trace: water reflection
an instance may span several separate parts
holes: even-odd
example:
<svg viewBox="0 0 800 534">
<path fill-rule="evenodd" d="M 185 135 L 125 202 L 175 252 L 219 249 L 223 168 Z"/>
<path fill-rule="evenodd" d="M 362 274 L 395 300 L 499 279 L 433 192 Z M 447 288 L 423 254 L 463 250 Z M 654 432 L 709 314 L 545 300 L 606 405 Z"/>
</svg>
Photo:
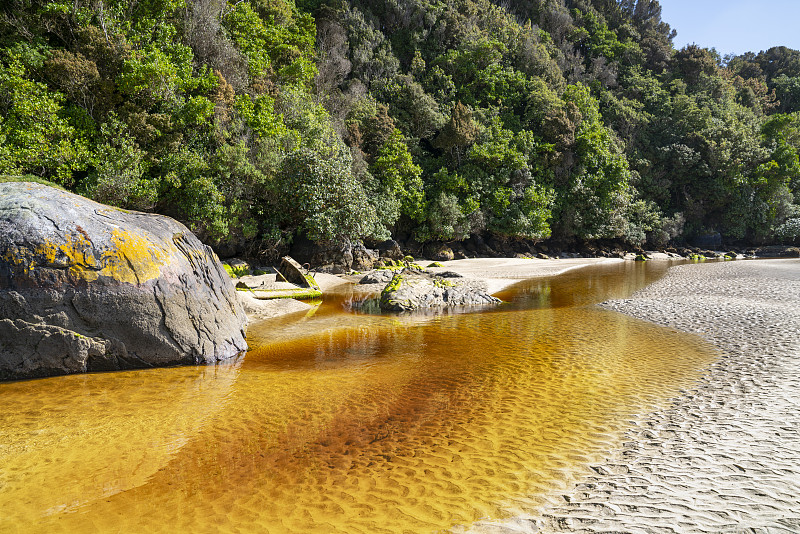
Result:
<svg viewBox="0 0 800 534">
<path fill-rule="evenodd" d="M 50 379 L 0 384 L 3 409 L 0 416 L 0 533 L 33 528 L 45 517 L 73 511 L 144 484 L 204 428 L 206 424 L 224 409 L 241 364 L 240 360 L 220 365 L 59 377 Z"/>
<path fill-rule="evenodd" d="M 254 348 L 232 378 L 215 388 L 216 377 L 194 378 L 181 388 L 152 385 L 152 377 L 178 370 L 131 373 L 137 383 L 102 389 L 106 404 L 79 403 L 64 409 L 73 422 L 87 415 L 101 430 L 74 436 L 61 427 L 52 438 L 66 432 L 77 465 L 86 460 L 84 485 L 63 477 L 62 466 L 44 463 L 54 447 L 43 447 L 35 433 L 53 424 L 58 400 L 73 394 L 67 381 L 56 387 L 49 381 L 29 382 L 32 394 L 0 385 L 0 396 L 16 399 L 7 418 L 2 459 L 14 461 L 17 484 L 0 488 L 0 503 L 23 511 L 4 523 L 24 531 L 271 532 L 435 532 L 486 517 L 500 518 L 532 508 L 617 446 L 631 418 L 649 411 L 690 384 L 713 356 L 699 340 L 582 304 L 628 294 L 658 273 L 649 267 L 620 264 L 527 282 L 504 295 L 509 303 L 484 313 L 421 315 L 355 315 L 344 312 L 347 300 L 361 297 L 345 292 L 326 302 L 314 315 L 271 321 L 250 332 Z M 73 492 L 104 496 L 83 499 L 68 511 L 31 500 L 35 485 L 53 475 Z M 186 415 L 194 407 L 207 414 L 201 423 L 169 423 L 174 403 L 158 401 L 142 415 L 137 409 L 153 397 L 173 399 L 176 391 L 208 391 L 209 397 L 187 395 Z M 117 462 L 119 473 L 143 475 L 106 495 L 95 488 L 111 478 L 103 461 L 128 442 L 140 455 Z M 144 463 L 150 441 L 188 425 L 177 447 Z M 32 402 L 44 408 L 34 417 L 20 417 Z M 14 460 L 28 446 L 39 462 Z M 122 375 L 79 377 L 90 383 L 95 379 Z M 8 464 L 0 463 L 0 473 L 9 476 Z M 148 420 L 151 424 L 130 425 L 131 420 Z"/>
<path fill-rule="evenodd" d="M 523 309 L 551 307 L 556 308 L 594 304 L 605 300 L 627 298 L 635 292 L 663 276 L 672 263 L 664 261 L 652 262 L 631 262 L 627 261 L 605 265 L 600 265 L 590 268 L 569 271 L 560 276 L 537 278 L 523 282 L 497 295 L 502 299 L 514 303 L 514 309 Z"/>
</svg>

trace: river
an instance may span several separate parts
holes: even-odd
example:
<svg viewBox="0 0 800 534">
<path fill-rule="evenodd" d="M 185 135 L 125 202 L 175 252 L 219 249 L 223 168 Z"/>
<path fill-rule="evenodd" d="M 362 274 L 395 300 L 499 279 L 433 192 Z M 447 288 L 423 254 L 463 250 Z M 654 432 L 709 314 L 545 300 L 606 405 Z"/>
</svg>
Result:
<svg viewBox="0 0 800 534">
<path fill-rule="evenodd" d="M 0 532 L 123 532 L 416 533 L 460 530 L 481 519 L 528 515 L 619 447 L 634 420 L 658 409 L 695 383 L 717 354 L 700 339 L 591 306 L 606 299 L 624 297 L 665 273 L 666 262 L 600 264 L 520 284 L 499 295 L 507 303 L 482 312 L 394 315 L 355 313 L 348 304 L 363 297 L 354 286 L 331 295 L 316 310 L 252 325 L 248 333 L 251 351 L 239 361 L 211 367 L 188 367 L 73 376 L 0 384 Z"/>
</svg>

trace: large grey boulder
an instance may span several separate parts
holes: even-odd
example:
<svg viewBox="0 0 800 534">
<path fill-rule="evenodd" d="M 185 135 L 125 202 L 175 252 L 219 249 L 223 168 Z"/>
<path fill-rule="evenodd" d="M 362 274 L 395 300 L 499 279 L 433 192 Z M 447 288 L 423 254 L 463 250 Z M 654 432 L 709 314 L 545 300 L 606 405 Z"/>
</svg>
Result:
<svg viewBox="0 0 800 534">
<path fill-rule="evenodd" d="M 64 191 L 37 183 L 0 183 L 0 380 L 30 378 L 73 373 L 183 364 L 211 363 L 235 357 L 247 348 L 244 335 L 246 317 L 230 279 L 214 253 L 181 224 L 167 217 L 123 210 L 103 205 Z"/>
</svg>

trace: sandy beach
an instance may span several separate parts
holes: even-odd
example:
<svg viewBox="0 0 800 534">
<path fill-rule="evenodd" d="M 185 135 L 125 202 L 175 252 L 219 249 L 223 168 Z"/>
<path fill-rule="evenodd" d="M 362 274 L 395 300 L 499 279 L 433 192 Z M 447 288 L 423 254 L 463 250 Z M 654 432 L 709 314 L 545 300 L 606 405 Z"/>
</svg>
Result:
<svg viewBox="0 0 800 534">
<path fill-rule="evenodd" d="M 531 516 L 496 524 L 477 525 L 474 532 L 682 533 L 719 532 L 800 533 L 800 314 L 800 260 L 761 260 L 679 266 L 671 269 L 663 279 L 635 294 L 631 299 L 606 302 L 601 306 L 674 329 L 696 333 L 713 343 L 721 354 L 696 387 L 672 401 L 670 408 L 643 416 L 628 433 L 623 447 L 604 464 L 593 466 L 582 481 L 565 494 L 553 497 L 552 504 Z"/>
</svg>

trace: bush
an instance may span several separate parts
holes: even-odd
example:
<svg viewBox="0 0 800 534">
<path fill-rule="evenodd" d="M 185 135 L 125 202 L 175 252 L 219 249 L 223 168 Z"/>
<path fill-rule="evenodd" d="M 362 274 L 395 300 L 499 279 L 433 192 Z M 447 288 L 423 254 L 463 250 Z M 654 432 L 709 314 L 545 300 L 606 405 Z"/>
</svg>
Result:
<svg viewBox="0 0 800 534">
<path fill-rule="evenodd" d="M 346 240 L 376 235 L 384 238 L 374 208 L 368 201 L 362 186 L 352 175 L 350 153 L 343 147 L 334 158 L 323 158 L 316 152 L 302 148 L 288 155 L 282 163 L 278 176 L 276 209 L 282 212 L 283 223 L 294 229 L 303 231 L 312 241 L 324 243 L 339 243 Z"/>
<path fill-rule="evenodd" d="M 792 218 L 785 222 L 776 229 L 775 236 L 782 244 L 800 244 L 800 218 Z"/>
<path fill-rule="evenodd" d="M 101 126 L 101 143 L 97 146 L 94 164 L 95 170 L 91 173 L 89 182 L 85 188 L 85 193 L 94 200 L 119 207 L 143 210 L 152 209 L 158 198 L 157 181 L 148 179 L 144 176 L 146 167 L 143 161 L 145 154 L 139 147 L 122 122 L 113 116 Z"/>
</svg>

